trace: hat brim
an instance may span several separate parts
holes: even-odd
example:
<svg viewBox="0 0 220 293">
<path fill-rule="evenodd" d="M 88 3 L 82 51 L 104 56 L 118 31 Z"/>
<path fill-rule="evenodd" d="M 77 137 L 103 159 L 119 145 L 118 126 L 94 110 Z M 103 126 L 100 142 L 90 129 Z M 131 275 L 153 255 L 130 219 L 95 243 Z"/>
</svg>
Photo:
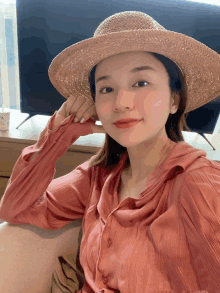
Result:
<svg viewBox="0 0 220 293">
<path fill-rule="evenodd" d="M 55 57 L 50 64 L 48 72 L 50 81 L 60 94 L 67 99 L 71 95 L 93 99 L 90 91 L 89 76 L 92 68 L 105 58 L 121 53 L 136 51 L 144 51 L 157 53 L 165 56 L 172 60 L 180 69 L 184 77 L 186 82 L 187 104 L 185 114 L 204 105 L 220 96 L 220 55 L 216 52 L 204 44 L 190 37 L 183 34 L 171 31 L 153 30 L 139 30 L 137 31 L 131 31 L 115 32 L 105 35 L 90 38 L 81 41 L 66 48 Z"/>
</svg>

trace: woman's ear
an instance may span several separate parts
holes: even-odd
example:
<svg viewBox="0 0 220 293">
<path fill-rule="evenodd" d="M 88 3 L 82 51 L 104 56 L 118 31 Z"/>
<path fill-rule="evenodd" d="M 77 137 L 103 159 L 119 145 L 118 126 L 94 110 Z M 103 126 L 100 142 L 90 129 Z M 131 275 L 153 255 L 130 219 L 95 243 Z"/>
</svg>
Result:
<svg viewBox="0 0 220 293">
<path fill-rule="evenodd" d="M 174 93 L 172 94 L 171 109 L 171 114 L 175 114 L 177 111 L 179 107 L 180 98 L 180 94 L 178 93 Z"/>
</svg>

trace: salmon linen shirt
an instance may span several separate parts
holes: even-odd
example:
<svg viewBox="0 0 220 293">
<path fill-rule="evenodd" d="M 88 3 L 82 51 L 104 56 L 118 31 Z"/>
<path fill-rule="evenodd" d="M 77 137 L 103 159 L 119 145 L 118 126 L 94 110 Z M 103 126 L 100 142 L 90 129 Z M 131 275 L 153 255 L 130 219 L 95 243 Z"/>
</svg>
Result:
<svg viewBox="0 0 220 293">
<path fill-rule="evenodd" d="M 88 168 L 89 160 L 78 166 L 68 174 L 53 180 L 55 172 L 55 163 L 82 134 L 88 132 L 89 123 L 82 124 L 73 122 L 73 116 L 67 117 L 55 131 L 51 130 L 56 111 L 41 134 L 36 144 L 24 148 L 14 167 L 4 194 L 0 202 L 0 218 L 12 224 L 29 224 L 45 229 L 58 229 L 77 219 L 82 218 L 82 230 L 83 234 L 80 249 L 80 262 L 85 274 L 86 281 L 78 293 L 110 293 L 114 292 L 127 293 L 170 292 L 197 292 L 202 289 L 206 292 L 220 292 L 220 167 L 218 163 L 208 159 L 206 151 L 195 148 L 185 142 L 179 142 L 173 146 L 163 163 L 157 167 L 146 183 L 146 187 L 138 199 L 126 198 L 119 204 L 118 188 L 121 174 L 128 154 L 123 155 L 112 172 L 96 167 Z M 27 159 L 32 153 L 40 151 L 37 157 L 28 163 Z"/>
</svg>

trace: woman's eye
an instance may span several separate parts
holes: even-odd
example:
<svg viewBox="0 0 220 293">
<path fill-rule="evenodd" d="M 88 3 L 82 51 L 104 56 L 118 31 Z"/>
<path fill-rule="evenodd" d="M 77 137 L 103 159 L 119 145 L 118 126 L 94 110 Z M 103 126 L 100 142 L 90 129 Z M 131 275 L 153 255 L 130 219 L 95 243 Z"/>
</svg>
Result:
<svg viewBox="0 0 220 293">
<path fill-rule="evenodd" d="M 143 83 L 149 83 L 145 81 L 139 81 L 136 83 L 134 84 Z M 107 88 L 108 89 L 112 87 L 103 87 L 100 91 L 101 93 L 102 90 Z M 141 87 L 142 87 L 142 86 L 141 85 Z"/>
</svg>

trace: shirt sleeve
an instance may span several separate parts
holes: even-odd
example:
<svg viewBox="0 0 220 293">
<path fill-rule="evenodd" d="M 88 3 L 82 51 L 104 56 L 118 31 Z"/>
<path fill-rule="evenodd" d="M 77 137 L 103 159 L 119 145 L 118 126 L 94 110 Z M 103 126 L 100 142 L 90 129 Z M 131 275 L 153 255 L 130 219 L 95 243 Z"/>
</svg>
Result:
<svg viewBox="0 0 220 293">
<path fill-rule="evenodd" d="M 55 131 L 51 130 L 57 110 L 49 121 L 44 130 L 42 131 L 36 144 L 24 148 L 13 169 L 3 196 L 0 201 L 0 218 L 12 224 L 29 224 L 46 229 L 58 229 L 78 218 L 83 218 L 89 194 L 91 181 L 91 172 L 88 168 L 88 161 L 82 164 L 66 175 L 52 180 L 56 171 L 55 166 L 56 160 L 63 155 L 64 155 L 73 142 L 78 139 L 81 135 L 86 135 L 92 133 L 92 128 L 87 122 L 82 124 L 73 122 L 73 115 L 66 118 Z M 38 156 L 31 162 L 26 159 L 34 152 L 39 152 Z"/>
<path fill-rule="evenodd" d="M 220 284 L 219 280 L 220 272 L 220 166 L 216 166 L 217 162 L 212 162 L 210 166 L 191 171 L 186 177 L 180 193 L 180 215 L 185 231 L 190 251 L 191 259 L 201 288 L 212 290 L 220 290 Z"/>
</svg>

